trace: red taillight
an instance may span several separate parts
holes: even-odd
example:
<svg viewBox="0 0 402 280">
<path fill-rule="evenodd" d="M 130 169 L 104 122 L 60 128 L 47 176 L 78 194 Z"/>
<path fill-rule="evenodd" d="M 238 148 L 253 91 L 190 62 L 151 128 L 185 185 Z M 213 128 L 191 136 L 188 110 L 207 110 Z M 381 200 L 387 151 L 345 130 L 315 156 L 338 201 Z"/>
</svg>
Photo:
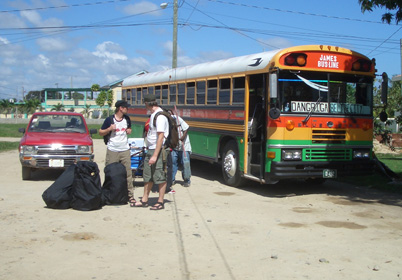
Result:
<svg viewBox="0 0 402 280">
<path fill-rule="evenodd" d="M 368 60 L 360 59 L 356 61 L 352 64 L 352 70 L 355 71 L 365 72 L 369 72 L 371 69 L 372 62 Z"/>
<path fill-rule="evenodd" d="M 307 55 L 302 53 L 294 53 L 290 54 L 286 57 L 285 58 L 284 63 L 285 61 L 285 65 L 292 66 L 305 66 L 307 61 Z"/>
</svg>

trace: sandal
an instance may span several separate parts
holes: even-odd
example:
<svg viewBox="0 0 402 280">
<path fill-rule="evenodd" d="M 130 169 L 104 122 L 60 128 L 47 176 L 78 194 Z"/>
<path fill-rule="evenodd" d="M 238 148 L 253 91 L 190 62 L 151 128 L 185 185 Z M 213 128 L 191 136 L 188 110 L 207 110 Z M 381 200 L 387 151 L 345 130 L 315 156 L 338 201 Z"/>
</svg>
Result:
<svg viewBox="0 0 402 280">
<path fill-rule="evenodd" d="M 137 202 L 134 198 L 130 198 L 129 201 L 130 207 L 135 207 L 136 202 Z"/>
<path fill-rule="evenodd" d="M 160 210 L 164 209 L 164 203 L 162 202 L 157 202 L 157 203 L 153 205 L 150 209 L 151 210 Z"/>
<path fill-rule="evenodd" d="M 143 203 L 142 198 L 138 203 L 137 205 L 137 202 L 135 203 L 133 207 L 148 207 L 148 201 L 144 202 Z"/>
</svg>

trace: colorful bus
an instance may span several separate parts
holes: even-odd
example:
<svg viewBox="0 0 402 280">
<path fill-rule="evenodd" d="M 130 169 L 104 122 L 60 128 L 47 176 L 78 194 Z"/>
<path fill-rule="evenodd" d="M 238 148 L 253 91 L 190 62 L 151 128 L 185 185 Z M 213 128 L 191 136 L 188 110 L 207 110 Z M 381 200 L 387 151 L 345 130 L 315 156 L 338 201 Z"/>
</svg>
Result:
<svg viewBox="0 0 402 280">
<path fill-rule="evenodd" d="M 130 77 L 124 80 L 122 95 L 132 106 L 128 111 L 134 124 L 134 133 L 136 137 L 141 137 L 148 114 L 143 105 L 143 96 L 148 93 L 155 94 L 160 105 L 168 109 L 176 108 L 178 113 L 190 126 L 189 135 L 192 146 L 192 158 L 198 159 L 220 164 L 225 184 L 239 186 L 245 178 L 263 183 L 274 183 L 282 179 L 296 178 L 320 182 L 326 178 L 341 176 L 370 174 L 374 167 L 372 151 L 373 143 L 373 84 L 375 76 L 375 61 L 359 53 L 341 47 L 318 45 L 308 45 L 288 48 L 210 62 Z"/>
</svg>

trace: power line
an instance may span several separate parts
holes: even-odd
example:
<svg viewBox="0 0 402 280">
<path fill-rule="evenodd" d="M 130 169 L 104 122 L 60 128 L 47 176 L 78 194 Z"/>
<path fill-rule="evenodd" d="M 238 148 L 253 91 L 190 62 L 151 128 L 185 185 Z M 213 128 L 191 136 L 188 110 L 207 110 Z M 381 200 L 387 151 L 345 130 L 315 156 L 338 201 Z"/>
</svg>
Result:
<svg viewBox="0 0 402 280">
<path fill-rule="evenodd" d="M 320 14 L 311 13 L 303 12 L 299 11 L 285 10 L 274 8 L 265 7 L 253 5 L 244 4 L 240 3 L 236 3 L 219 0 L 207 0 L 207 1 L 225 4 L 233 5 L 251 8 L 262 9 L 280 12 L 289 13 L 312 16 L 328 18 L 341 20 L 345 20 L 362 22 L 380 24 L 384 25 L 385 24 L 390 25 L 387 23 L 385 23 L 377 21 L 373 21 L 357 19 L 344 17 L 332 16 Z"/>
<path fill-rule="evenodd" d="M 90 6 L 97 5 L 110 4 L 120 2 L 128 2 L 132 0 L 109 0 L 111 1 L 96 2 L 92 3 L 88 3 L 74 4 L 68 5 L 52 6 L 46 7 L 28 8 L 24 9 L 6 10 L 0 11 L 0 13 L 10 13 L 28 11 L 43 10 L 50 9 L 54 9 L 69 8 L 73 7 Z"/>
</svg>

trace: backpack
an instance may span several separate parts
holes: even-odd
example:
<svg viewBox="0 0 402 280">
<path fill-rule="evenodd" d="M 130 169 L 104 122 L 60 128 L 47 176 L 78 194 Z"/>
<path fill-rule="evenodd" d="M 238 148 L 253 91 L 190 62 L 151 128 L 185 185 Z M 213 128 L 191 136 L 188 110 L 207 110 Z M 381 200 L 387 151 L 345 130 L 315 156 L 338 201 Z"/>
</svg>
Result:
<svg viewBox="0 0 402 280">
<path fill-rule="evenodd" d="M 106 146 L 110 138 L 112 132 L 107 133 L 109 134 L 103 136 L 104 142 Z M 127 128 L 131 128 L 131 122 L 130 118 L 126 115 L 122 116 L 126 119 L 127 123 Z M 111 119 L 111 124 L 114 124 L 114 115 L 108 117 Z"/>
<path fill-rule="evenodd" d="M 57 209 L 67 209 L 71 207 L 70 205 L 72 198 L 72 192 L 74 177 L 75 164 L 72 164 L 62 173 L 50 187 L 46 189 L 42 195 L 42 197 L 48 208 Z"/>
<path fill-rule="evenodd" d="M 161 108 L 163 109 L 163 111 L 157 112 L 154 117 L 153 124 L 154 127 L 156 127 L 156 120 L 159 115 L 163 115 L 168 119 L 169 127 L 169 134 L 165 142 L 165 147 L 168 147 L 172 149 L 176 149 L 179 143 L 179 139 L 177 125 L 176 121 L 172 116 L 170 112 L 165 109 Z"/>
</svg>

